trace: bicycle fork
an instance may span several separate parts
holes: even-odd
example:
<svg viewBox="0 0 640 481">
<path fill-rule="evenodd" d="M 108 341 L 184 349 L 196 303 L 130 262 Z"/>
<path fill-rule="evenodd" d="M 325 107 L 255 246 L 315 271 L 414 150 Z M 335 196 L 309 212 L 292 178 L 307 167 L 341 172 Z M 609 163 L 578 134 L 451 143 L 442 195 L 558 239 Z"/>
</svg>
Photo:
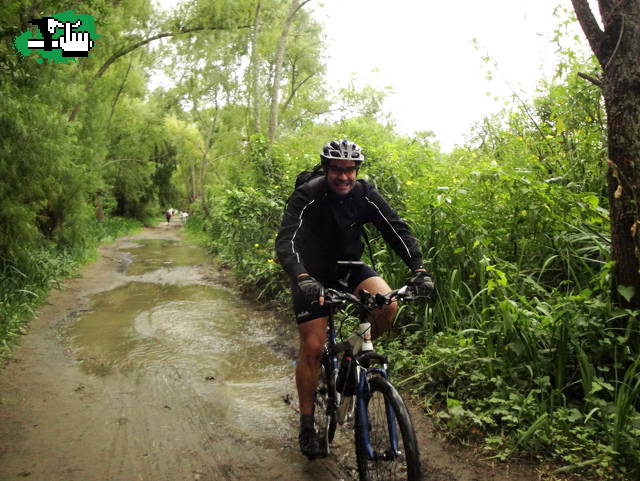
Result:
<svg viewBox="0 0 640 481">
<path fill-rule="evenodd" d="M 381 453 L 375 451 L 371 442 L 371 433 L 369 419 L 368 403 L 371 397 L 371 393 L 367 387 L 367 377 L 372 374 L 381 374 L 386 380 L 387 376 L 386 370 L 377 368 L 371 369 L 364 369 L 358 365 L 359 375 L 359 379 L 356 398 L 357 397 L 358 408 L 356 411 L 358 417 L 356 425 L 367 453 L 368 458 L 373 461 L 384 460 L 392 460 L 398 457 L 402 454 L 398 447 L 398 436 L 394 411 L 392 406 L 384 395 L 386 419 L 389 437 L 389 445 L 385 451 Z"/>
</svg>

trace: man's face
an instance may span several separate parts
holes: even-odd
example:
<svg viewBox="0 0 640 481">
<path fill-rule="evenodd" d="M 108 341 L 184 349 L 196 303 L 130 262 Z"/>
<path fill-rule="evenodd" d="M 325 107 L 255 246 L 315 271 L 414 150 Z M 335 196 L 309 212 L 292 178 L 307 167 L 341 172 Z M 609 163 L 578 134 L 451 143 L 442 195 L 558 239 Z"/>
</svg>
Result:
<svg viewBox="0 0 640 481">
<path fill-rule="evenodd" d="M 357 165 L 355 161 L 349 160 L 331 160 L 326 170 L 327 182 L 330 188 L 339 195 L 347 195 L 354 187 L 357 174 Z"/>
</svg>

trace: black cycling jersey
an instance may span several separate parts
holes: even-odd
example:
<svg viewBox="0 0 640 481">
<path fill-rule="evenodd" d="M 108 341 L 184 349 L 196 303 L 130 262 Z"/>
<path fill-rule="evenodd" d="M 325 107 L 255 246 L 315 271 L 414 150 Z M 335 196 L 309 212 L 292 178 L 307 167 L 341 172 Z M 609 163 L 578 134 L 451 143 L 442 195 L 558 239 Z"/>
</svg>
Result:
<svg viewBox="0 0 640 481">
<path fill-rule="evenodd" d="M 422 266 L 422 257 L 417 241 L 406 224 L 390 206 L 373 186 L 364 180 L 358 179 L 349 194 L 341 196 L 332 191 L 328 186 L 325 177 L 318 177 L 304 184 L 295 190 L 288 202 L 276 241 L 276 251 L 279 261 L 289 275 L 294 278 L 304 271 L 320 280 L 333 278 L 336 260 L 360 260 L 364 247 L 360 239 L 363 225 L 370 222 L 374 224 L 385 240 L 412 270 Z"/>
</svg>

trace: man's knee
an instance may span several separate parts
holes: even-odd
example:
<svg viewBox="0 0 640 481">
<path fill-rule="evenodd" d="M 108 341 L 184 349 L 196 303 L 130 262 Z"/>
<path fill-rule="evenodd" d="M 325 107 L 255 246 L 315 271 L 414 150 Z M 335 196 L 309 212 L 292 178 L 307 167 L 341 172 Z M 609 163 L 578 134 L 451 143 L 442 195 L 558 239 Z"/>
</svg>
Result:
<svg viewBox="0 0 640 481">
<path fill-rule="evenodd" d="M 386 294 L 391 291 L 391 289 L 384 279 L 380 277 L 372 277 L 364 280 L 357 286 L 355 294 L 358 295 L 361 290 L 364 289 L 374 296 L 379 293 L 382 294 Z M 397 304 L 395 302 L 381 307 L 378 311 L 378 316 L 393 318 L 398 310 Z"/>
<path fill-rule="evenodd" d="M 314 338 L 302 338 L 301 336 L 300 343 L 300 351 L 304 353 L 304 354 L 308 356 L 319 357 L 323 347 L 324 343 L 319 341 Z"/>
<path fill-rule="evenodd" d="M 359 283 L 355 290 L 354 294 L 358 295 L 360 291 L 364 289 L 373 295 L 379 293 L 383 294 L 387 294 L 391 289 L 384 279 L 378 276 L 365 279 Z"/>
<path fill-rule="evenodd" d="M 323 348 L 326 340 L 326 331 L 327 317 L 315 319 L 299 325 L 300 347 L 300 356 L 308 358 L 310 360 L 319 360 Z"/>
<path fill-rule="evenodd" d="M 382 314 L 385 318 L 390 320 L 394 319 L 396 314 L 398 310 L 398 306 L 397 302 L 392 302 L 391 304 L 385 305 L 382 309 Z"/>
</svg>

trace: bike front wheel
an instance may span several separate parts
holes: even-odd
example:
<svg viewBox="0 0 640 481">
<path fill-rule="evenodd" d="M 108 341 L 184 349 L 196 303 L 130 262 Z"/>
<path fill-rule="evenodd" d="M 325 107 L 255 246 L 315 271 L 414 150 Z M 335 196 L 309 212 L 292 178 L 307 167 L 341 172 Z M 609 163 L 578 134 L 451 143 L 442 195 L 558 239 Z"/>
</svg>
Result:
<svg viewBox="0 0 640 481">
<path fill-rule="evenodd" d="M 337 418 L 335 395 L 336 395 L 335 386 L 331 373 L 330 359 L 326 351 L 322 356 L 321 366 L 319 378 L 314 397 L 314 423 L 316 432 L 320 440 L 322 449 L 326 456 L 329 452 L 329 446 L 334 437 L 336 428 Z"/>
<path fill-rule="evenodd" d="M 357 463 L 360 481 L 398 481 L 402 480 L 413 481 L 420 481 L 422 478 L 418 448 L 414 430 L 407 408 L 397 391 L 384 377 L 374 376 L 368 380 L 368 391 L 363 399 L 357 399 L 355 434 Z"/>
</svg>

